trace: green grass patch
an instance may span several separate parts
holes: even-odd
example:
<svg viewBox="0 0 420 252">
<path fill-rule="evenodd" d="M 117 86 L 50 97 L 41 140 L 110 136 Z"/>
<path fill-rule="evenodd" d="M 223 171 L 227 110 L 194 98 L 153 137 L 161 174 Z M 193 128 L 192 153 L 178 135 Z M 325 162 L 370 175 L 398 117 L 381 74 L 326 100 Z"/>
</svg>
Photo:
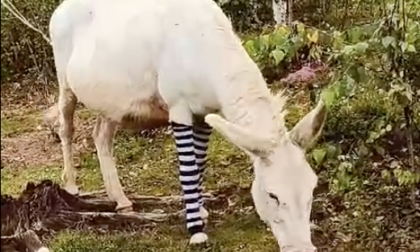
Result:
<svg viewBox="0 0 420 252">
<path fill-rule="evenodd" d="M 66 231 L 59 234 L 51 243 L 52 249 L 56 252 L 115 252 L 119 251 L 130 252 L 176 252 L 185 251 L 191 252 L 195 251 L 218 252 L 230 251 L 253 252 L 263 251 L 265 252 L 278 251 L 278 246 L 273 236 L 266 230 L 257 216 L 254 214 L 248 216 L 232 215 L 227 216 L 210 224 L 208 232 L 209 242 L 206 246 L 192 247 L 188 246 L 188 236 L 183 227 L 178 225 L 171 226 L 167 226 L 160 225 L 156 228 L 152 230 L 145 230 L 139 234 L 134 235 L 120 234 L 102 234 L 87 232 L 70 232 Z"/>
<path fill-rule="evenodd" d="M 43 180 L 48 179 L 61 184 L 61 178 L 62 167 L 58 166 L 25 167 L 20 169 L 16 168 L 10 169 L 7 166 L 2 169 L 1 176 L 1 194 L 8 194 L 16 196 L 20 194 L 27 184 L 29 182 L 37 183 Z M 98 167 L 84 167 L 79 170 L 79 176 L 78 183 L 83 191 L 88 191 L 99 190 L 103 184 L 101 175 Z"/>
<path fill-rule="evenodd" d="M 152 138 L 144 138 L 140 136 L 123 133 L 118 135 L 115 146 L 115 158 L 120 180 L 124 187 L 126 193 L 133 193 L 158 195 L 179 194 L 181 189 L 178 177 L 178 162 L 173 138 L 171 135 L 161 134 L 157 135 Z M 252 172 L 248 157 L 229 142 L 227 142 L 220 134 L 216 133 L 211 136 L 209 152 L 209 160 L 206 168 L 204 185 L 209 190 L 216 190 L 221 188 L 233 186 L 248 187 L 252 180 Z M 99 174 L 99 163 L 96 153 L 82 155 L 81 160 L 82 171 L 78 172 L 83 176 L 81 182 L 84 188 L 96 188 L 98 184 L 102 184 L 102 178 L 97 176 L 88 176 L 84 174 L 87 170 L 89 175 L 94 171 Z"/>
<path fill-rule="evenodd" d="M 10 137 L 16 135 L 34 131 L 38 125 L 42 122 L 41 114 L 39 111 L 30 110 L 24 112 L 26 113 L 19 114 L 1 115 L 1 137 Z"/>
</svg>

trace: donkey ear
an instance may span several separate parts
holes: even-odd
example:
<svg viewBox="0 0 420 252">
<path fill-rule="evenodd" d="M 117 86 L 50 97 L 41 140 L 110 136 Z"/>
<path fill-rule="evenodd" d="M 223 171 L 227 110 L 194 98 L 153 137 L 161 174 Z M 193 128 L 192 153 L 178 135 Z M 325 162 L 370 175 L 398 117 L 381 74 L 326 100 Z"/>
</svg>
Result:
<svg viewBox="0 0 420 252">
<path fill-rule="evenodd" d="M 228 138 L 231 142 L 240 148 L 252 155 L 262 157 L 266 157 L 273 147 L 276 142 L 275 139 L 263 134 L 257 134 L 246 129 L 238 125 L 229 122 L 220 116 L 216 114 L 210 114 L 205 117 L 206 123 L 219 131 L 223 135 Z"/>
<path fill-rule="evenodd" d="M 310 147 L 312 143 L 316 140 L 322 131 L 326 119 L 327 113 L 327 109 L 324 103 L 321 98 L 316 107 L 295 125 L 295 126 L 289 133 L 293 141 L 303 148 L 305 149 Z"/>
</svg>

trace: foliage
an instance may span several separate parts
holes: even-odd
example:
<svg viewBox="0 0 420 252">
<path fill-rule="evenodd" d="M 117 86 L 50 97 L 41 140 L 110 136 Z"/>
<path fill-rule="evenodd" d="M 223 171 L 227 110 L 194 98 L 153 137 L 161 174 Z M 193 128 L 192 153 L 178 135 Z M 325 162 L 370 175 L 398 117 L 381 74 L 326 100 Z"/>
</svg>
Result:
<svg viewBox="0 0 420 252">
<path fill-rule="evenodd" d="M 20 80 L 27 74 L 33 72 L 51 77 L 54 76 L 52 53 L 50 45 L 37 33 L 29 28 L 9 12 L 2 4 L 1 9 L 1 39 L 2 43 L 1 50 L 1 77 L 2 83 L 13 80 Z M 62 1 L 58 0 L 41 0 L 37 1 L 27 0 L 20 0 L 18 1 L 11 1 L 16 8 L 24 16 L 33 24 L 46 34 L 48 34 L 48 26 L 50 15 L 56 7 Z"/>
<path fill-rule="evenodd" d="M 359 187 L 364 183 L 352 183 L 364 174 L 356 171 L 367 158 L 388 158 L 393 148 L 401 148 L 409 161 L 395 166 L 396 159 L 392 158 L 386 162 L 387 169 L 383 173 L 395 178 L 400 186 L 415 186 L 420 182 L 419 159 L 415 160 L 420 136 L 416 124 L 419 112 L 413 112 L 420 98 L 420 80 L 419 76 L 420 62 L 418 55 L 420 51 L 420 22 L 414 13 L 419 13 L 419 4 L 415 1 L 396 1 L 386 5 L 388 11 L 382 11 L 383 17 L 371 23 L 353 26 L 343 31 L 338 30 L 326 31 L 307 26 L 299 22 L 295 23 L 294 27 L 281 26 L 269 33 L 265 33 L 244 41 L 244 47 L 259 66 L 268 80 L 277 80 L 303 61 L 326 61 L 330 67 L 330 85 L 320 94 L 335 116 L 329 119 L 325 136 L 336 142 L 341 140 L 334 136 L 339 135 L 346 139 L 359 139 L 350 147 L 341 141 L 339 146 L 329 145 L 315 149 L 312 153 L 314 161 L 320 166 L 328 156 L 333 160 L 333 170 L 331 184 L 333 190 L 344 192 Z M 398 12 L 396 8 L 404 3 L 404 7 Z M 331 152 L 335 153 L 332 157 Z"/>
<path fill-rule="evenodd" d="M 298 23 L 295 30 L 285 26 L 279 26 L 271 33 L 259 35 L 244 42 L 244 47 L 253 59 L 259 66 L 264 75 L 268 80 L 277 79 L 286 73 L 286 70 L 290 70 L 290 67 L 294 67 L 301 62 L 307 60 L 320 60 L 321 56 L 320 52 L 319 39 L 319 30 L 311 28 L 306 28 L 302 23 Z"/>
<path fill-rule="evenodd" d="M 344 32 L 334 32 L 333 37 L 333 44 L 331 48 L 330 61 L 339 62 L 335 82 L 325 94 L 328 103 L 333 103 L 337 100 L 344 99 L 360 86 L 356 84 L 361 82 L 384 94 L 383 98 L 388 100 L 395 105 L 395 109 L 399 109 L 399 117 L 392 122 L 381 119 L 374 122 L 374 131 L 370 132 L 366 142 L 367 145 L 374 145 L 378 152 L 383 155 L 382 147 L 385 143 L 384 135 L 394 129 L 403 129 L 406 133 L 408 150 L 410 157 L 409 166 L 413 169 L 417 167 L 414 154 L 413 137 L 419 137 L 415 131 L 413 110 L 415 102 L 419 102 L 420 94 L 420 85 L 416 84 L 420 76 L 417 70 L 420 66 L 420 60 L 417 55 L 420 50 L 420 23 L 414 14 L 419 12 L 419 4 L 415 1 L 409 2 L 395 1 L 395 3 L 387 5 L 387 11 L 383 18 L 371 24 L 353 27 Z M 399 6 L 405 3 L 403 11 L 398 11 Z"/>
</svg>

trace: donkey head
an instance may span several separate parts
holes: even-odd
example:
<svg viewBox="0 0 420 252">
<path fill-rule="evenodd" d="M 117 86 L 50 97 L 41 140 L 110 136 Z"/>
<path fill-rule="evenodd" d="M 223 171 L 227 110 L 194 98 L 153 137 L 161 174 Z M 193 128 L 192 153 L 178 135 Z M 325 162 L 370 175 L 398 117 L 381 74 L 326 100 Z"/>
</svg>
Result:
<svg viewBox="0 0 420 252">
<path fill-rule="evenodd" d="M 312 252 L 316 250 L 311 241 L 310 224 L 310 216 L 313 191 L 317 184 L 317 177 L 305 158 L 305 151 L 318 136 L 322 130 L 327 113 L 324 103 L 320 101 L 315 109 L 310 112 L 290 131 L 285 128 L 283 118 L 276 117 L 283 120 L 276 135 L 253 132 L 245 128 L 227 121 L 217 114 L 206 115 L 206 122 L 219 131 L 239 147 L 247 152 L 253 161 L 255 176 L 252 187 L 252 195 L 256 209 L 261 219 L 269 225 L 283 251 L 292 252 Z"/>
</svg>

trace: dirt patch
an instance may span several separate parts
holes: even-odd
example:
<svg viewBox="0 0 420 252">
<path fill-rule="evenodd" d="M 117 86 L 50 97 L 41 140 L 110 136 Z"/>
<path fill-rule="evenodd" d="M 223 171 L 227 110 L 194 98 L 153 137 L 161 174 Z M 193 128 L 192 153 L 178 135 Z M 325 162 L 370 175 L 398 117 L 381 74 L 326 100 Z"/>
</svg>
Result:
<svg viewBox="0 0 420 252">
<path fill-rule="evenodd" d="M 27 167 L 44 165 L 47 166 L 59 162 L 62 157 L 60 144 L 50 142 L 45 134 L 36 132 L 38 133 L 28 133 L 12 138 L 3 138 L 1 144 L 1 158 L 4 165 L 15 167 Z"/>
<path fill-rule="evenodd" d="M 49 82 L 45 80 L 37 79 L 25 79 L 19 82 L 11 83 L 6 83 L 2 84 L 1 91 L 1 110 L 19 110 L 23 108 L 40 109 L 44 109 L 53 104 L 56 99 L 56 94 L 58 94 L 57 88 L 52 81 Z"/>
<path fill-rule="evenodd" d="M 30 132 L 28 132 L 10 137 L 2 138 L 1 145 L 1 161 L 3 166 L 20 167 L 46 166 L 63 162 L 62 161 L 62 156 L 61 145 L 58 136 L 43 128 Z M 76 163 L 81 153 L 91 152 L 95 149 L 91 135 L 93 128 L 93 122 L 89 121 L 75 120 L 75 132 L 73 140 L 73 151 Z"/>
<path fill-rule="evenodd" d="M 60 142 L 58 136 L 53 134 L 45 125 L 42 125 L 43 118 L 43 114 L 56 101 L 56 87 L 51 83 L 45 83 L 45 80 L 36 80 L 24 80 L 20 83 L 2 84 L 1 101 L 1 115 L 2 119 L 9 121 L 9 128 L 18 125 L 19 129 L 11 128 L 12 134 L 2 134 L 1 149 L 1 159 L 2 167 L 21 167 L 46 166 L 63 162 Z M 94 147 L 91 135 L 93 128 L 94 119 L 89 116 L 83 115 L 79 108 L 75 113 L 74 123 L 75 131 L 73 141 L 73 148 L 76 165 L 77 159 L 81 153 L 93 151 Z"/>
</svg>

